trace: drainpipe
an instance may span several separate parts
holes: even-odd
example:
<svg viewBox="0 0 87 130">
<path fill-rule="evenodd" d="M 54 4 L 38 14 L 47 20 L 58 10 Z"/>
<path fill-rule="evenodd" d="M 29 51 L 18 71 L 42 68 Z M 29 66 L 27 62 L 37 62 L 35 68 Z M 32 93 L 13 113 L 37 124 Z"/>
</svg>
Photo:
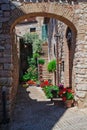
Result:
<svg viewBox="0 0 87 130">
<path fill-rule="evenodd" d="M 2 124 L 5 124 L 9 122 L 9 118 L 8 120 L 7 116 L 6 103 L 6 94 L 7 90 L 6 86 L 3 86 L 2 91 L 2 105 L 3 115 Z"/>
</svg>

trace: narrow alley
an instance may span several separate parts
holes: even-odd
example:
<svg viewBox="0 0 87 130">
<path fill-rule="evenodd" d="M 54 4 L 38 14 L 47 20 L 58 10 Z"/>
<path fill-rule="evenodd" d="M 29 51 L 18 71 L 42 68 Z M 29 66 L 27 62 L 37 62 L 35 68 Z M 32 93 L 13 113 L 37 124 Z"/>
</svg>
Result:
<svg viewBox="0 0 87 130">
<path fill-rule="evenodd" d="M 77 107 L 67 108 L 69 109 L 64 108 L 63 103 L 62 105 L 59 101 L 55 106 L 54 104 L 50 99 L 46 99 L 46 98 L 43 91 L 42 91 L 40 87 L 33 86 L 27 87 L 29 88 L 21 87 L 20 85 L 18 92 L 16 103 L 12 120 L 9 124 L 9 127 L 11 127 L 7 130 L 87 130 L 87 109 L 80 109 L 80 111 Z"/>
</svg>

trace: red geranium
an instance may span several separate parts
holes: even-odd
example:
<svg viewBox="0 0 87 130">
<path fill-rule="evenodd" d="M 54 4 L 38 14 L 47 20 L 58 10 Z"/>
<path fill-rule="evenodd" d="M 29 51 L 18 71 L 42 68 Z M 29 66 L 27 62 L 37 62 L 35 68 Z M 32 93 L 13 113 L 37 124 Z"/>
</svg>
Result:
<svg viewBox="0 0 87 130">
<path fill-rule="evenodd" d="M 65 92 L 66 94 L 66 88 L 62 88 L 64 89 L 60 89 L 59 94 L 61 97 Z"/>
<path fill-rule="evenodd" d="M 64 101 L 69 100 L 74 98 L 74 93 L 71 88 L 62 88 L 64 89 L 60 89 L 59 94 L 59 95 L 62 99 Z"/>
<path fill-rule="evenodd" d="M 49 86 L 50 85 L 48 80 L 43 81 L 40 85 L 42 87 Z"/>
<path fill-rule="evenodd" d="M 30 80 L 26 82 L 30 85 L 35 85 L 37 83 L 32 80 Z"/>
<path fill-rule="evenodd" d="M 62 97 L 62 100 L 65 101 L 66 101 L 66 97 Z"/>
</svg>

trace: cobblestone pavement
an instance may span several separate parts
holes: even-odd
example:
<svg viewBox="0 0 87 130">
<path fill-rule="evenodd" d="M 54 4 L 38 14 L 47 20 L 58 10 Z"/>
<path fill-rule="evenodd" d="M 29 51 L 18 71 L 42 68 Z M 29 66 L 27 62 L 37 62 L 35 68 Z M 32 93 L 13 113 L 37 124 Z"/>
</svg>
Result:
<svg viewBox="0 0 87 130">
<path fill-rule="evenodd" d="M 69 109 L 64 108 L 64 105 L 60 103 L 60 100 L 55 106 L 53 102 L 46 98 L 41 88 L 32 86 L 31 87 L 25 88 L 21 87 L 18 92 L 17 100 L 14 113 L 13 116 L 13 118 L 10 124 L 9 125 L 9 130 L 87 130 L 87 109 L 78 109 L 77 107 L 67 108 Z"/>
</svg>

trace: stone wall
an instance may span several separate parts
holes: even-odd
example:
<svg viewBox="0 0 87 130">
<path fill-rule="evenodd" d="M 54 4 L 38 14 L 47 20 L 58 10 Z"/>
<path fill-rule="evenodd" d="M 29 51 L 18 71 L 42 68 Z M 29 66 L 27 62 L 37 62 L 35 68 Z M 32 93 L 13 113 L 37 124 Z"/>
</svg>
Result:
<svg viewBox="0 0 87 130">
<path fill-rule="evenodd" d="M 0 123 L 3 117 L 2 114 L 3 107 L 2 109 L 2 90 L 3 86 L 6 86 L 7 89 L 6 90 L 7 107 L 7 112 L 9 108 L 9 96 L 10 88 L 12 84 L 12 69 L 13 71 L 12 62 L 12 50 L 11 41 L 9 33 L 9 29 L 10 29 L 8 25 L 7 27 L 7 23 L 9 20 L 10 14 L 10 10 L 9 1 L 7 0 L 0 0 Z"/>
<path fill-rule="evenodd" d="M 74 64 L 74 76 L 76 91 L 75 89 L 76 93 L 76 98 L 74 98 L 78 101 L 79 107 L 87 107 L 87 2 L 84 2 L 85 1 L 83 0 L 84 1 L 80 3 L 79 3 L 78 7 L 75 11 L 76 16 L 78 16 L 78 20 L 77 23 L 78 21 L 77 28 L 78 32 L 77 35 L 77 39 L 75 51 Z"/>
</svg>

